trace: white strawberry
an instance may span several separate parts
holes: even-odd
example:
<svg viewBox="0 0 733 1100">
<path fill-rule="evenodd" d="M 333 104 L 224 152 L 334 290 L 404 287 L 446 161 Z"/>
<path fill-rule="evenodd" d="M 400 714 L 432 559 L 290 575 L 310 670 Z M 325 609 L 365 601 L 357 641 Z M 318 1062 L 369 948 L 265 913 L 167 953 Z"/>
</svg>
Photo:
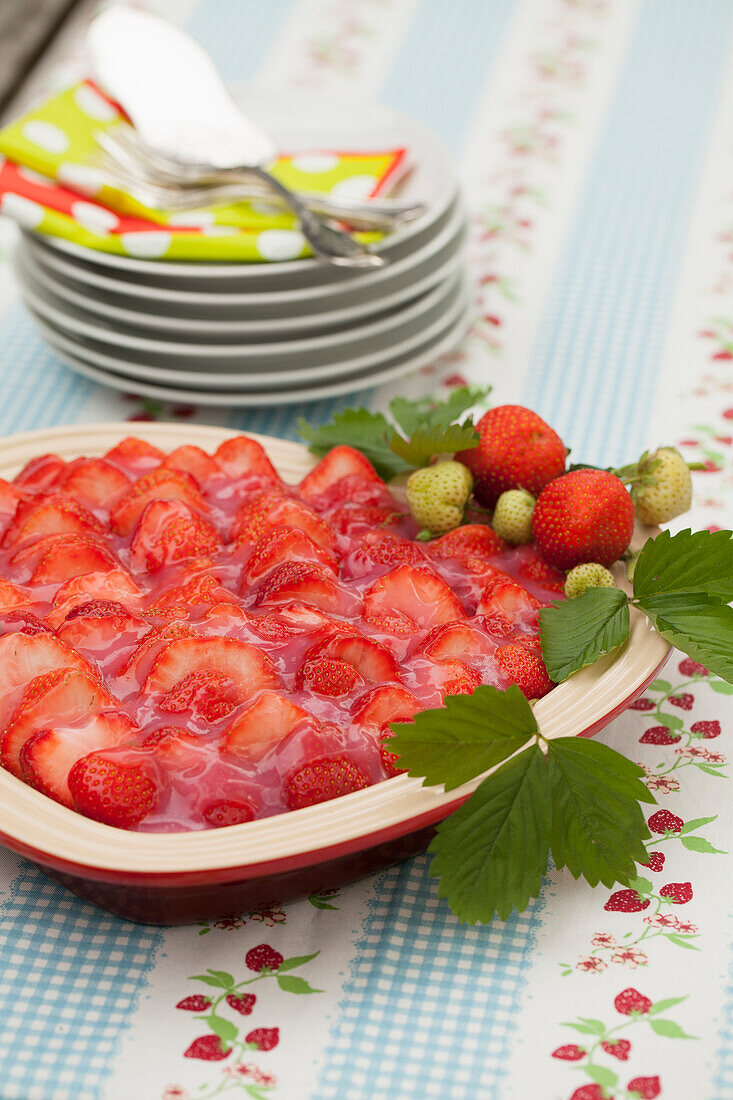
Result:
<svg viewBox="0 0 733 1100">
<path fill-rule="evenodd" d="M 692 494 L 692 482 L 689 467 L 680 453 L 673 447 L 662 447 L 651 453 L 645 452 L 635 466 L 626 467 L 623 471 L 618 471 L 618 477 L 629 484 L 637 518 L 647 525 L 666 523 L 690 509 Z"/>
<path fill-rule="evenodd" d="M 464 510 L 473 490 L 473 478 L 467 467 L 454 460 L 446 460 L 412 472 L 407 483 L 407 499 L 413 516 L 422 529 L 440 535 L 458 526 L 463 520 Z"/>
<path fill-rule="evenodd" d="M 535 498 L 528 492 L 522 489 L 506 490 L 499 496 L 492 519 L 492 526 L 497 535 L 509 542 L 516 545 L 529 543 L 533 541 L 532 517 L 535 505 Z"/>
<path fill-rule="evenodd" d="M 615 581 L 609 570 L 597 563 L 583 563 L 572 568 L 568 573 L 564 587 L 565 596 L 570 599 L 577 597 L 589 588 L 596 587 L 615 587 Z"/>
</svg>

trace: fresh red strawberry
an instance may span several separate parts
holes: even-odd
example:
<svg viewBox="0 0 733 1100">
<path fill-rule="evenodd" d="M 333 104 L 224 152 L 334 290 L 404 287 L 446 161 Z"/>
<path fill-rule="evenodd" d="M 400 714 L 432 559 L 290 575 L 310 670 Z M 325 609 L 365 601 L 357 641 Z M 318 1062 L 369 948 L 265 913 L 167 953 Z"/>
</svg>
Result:
<svg viewBox="0 0 733 1100">
<path fill-rule="evenodd" d="M 42 493 L 57 484 L 66 470 L 66 463 L 56 455 L 50 454 L 32 458 L 13 480 L 14 485 L 35 493 Z"/>
<path fill-rule="evenodd" d="M 693 723 L 690 728 L 692 732 L 697 734 L 704 739 L 712 739 L 720 736 L 721 730 L 721 726 L 719 720 L 707 720 Z"/>
<path fill-rule="evenodd" d="M 647 1077 L 636 1077 L 628 1082 L 627 1089 L 629 1095 L 637 1100 L 654 1100 L 661 1095 L 661 1083 L 658 1075 Z"/>
<path fill-rule="evenodd" d="M 601 1046 L 604 1051 L 613 1057 L 621 1061 L 627 1061 L 631 1050 L 631 1044 L 628 1040 L 622 1039 L 607 1041 L 602 1041 Z"/>
<path fill-rule="evenodd" d="M 261 973 L 264 971 L 274 971 L 278 970 L 284 960 L 283 955 L 267 944 L 261 944 L 248 950 L 245 956 L 245 964 L 247 968 L 257 973 Z"/>
<path fill-rule="evenodd" d="M 708 677 L 710 674 L 708 669 L 703 665 L 686 656 L 678 665 L 680 674 L 684 676 L 697 676 Z"/>
<path fill-rule="evenodd" d="M 231 1052 L 231 1047 L 224 1044 L 222 1040 L 215 1034 L 209 1034 L 196 1038 L 184 1052 L 184 1057 L 208 1061 L 220 1061 L 227 1058 Z"/>
<path fill-rule="evenodd" d="M 273 482 L 279 482 L 279 477 L 267 456 L 262 446 L 254 439 L 240 435 L 228 440 L 221 444 L 215 453 L 214 459 L 221 470 L 231 478 L 242 478 L 252 475 L 258 475 L 262 477 L 271 478 Z"/>
<path fill-rule="evenodd" d="M 279 1030 L 276 1026 L 275 1028 L 258 1028 L 251 1031 L 245 1036 L 245 1043 L 249 1044 L 261 1051 L 269 1051 L 279 1044 Z"/>
<path fill-rule="evenodd" d="M 400 680 L 400 673 L 394 657 L 386 647 L 375 641 L 358 634 L 339 633 L 315 644 L 308 652 L 307 657 L 329 658 L 345 662 L 353 667 L 365 680 L 380 683 Z"/>
<path fill-rule="evenodd" d="M 534 412 L 521 406 L 505 405 L 489 410 L 478 422 L 479 443 L 475 449 L 458 453 L 455 458 L 469 467 L 474 477 L 474 492 L 477 499 L 486 506 L 493 507 L 501 493 L 510 489 L 523 488 L 535 496 L 551 481 L 565 471 L 567 449 L 558 435 Z"/>
<path fill-rule="evenodd" d="M 631 889 L 625 889 L 614 892 L 604 906 L 605 910 L 611 912 L 620 912 L 629 913 L 638 912 L 646 909 L 650 904 L 649 899 L 642 896 L 635 890 Z"/>
<path fill-rule="evenodd" d="M 19 506 L 3 537 L 3 546 L 19 546 L 47 536 L 61 534 L 89 534 L 96 535 L 105 534 L 105 530 L 94 515 L 72 497 L 61 494 L 53 494 L 22 502 Z"/>
<path fill-rule="evenodd" d="M 338 564 L 334 555 L 317 544 L 301 529 L 284 526 L 267 531 L 255 544 L 243 575 L 244 583 L 250 585 L 254 583 L 277 566 L 288 561 L 309 561 L 326 567 L 334 573 L 338 573 Z"/>
<path fill-rule="evenodd" d="M 663 853 L 654 851 L 649 853 L 649 858 L 648 862 L 641 865 L 655 872 L 659 872 L 663 869 L 665 861 L 665 857 Z"/>
<path fill-rule="evenodd" d="M 644 1015 L 648 1013 L 652 1006 L 652 1001 L 630 986 L 614 998 L 614 1006 L 619 1013 L 625 1015 L 630 1015 L 633 1013 Z"/>
<path fill-rule="evenodd" d="M 446 582 L 428 569 L 418 568 L 411 565 L 401 565 L 374 582 L 365 594 L 364 601 L 365 614 L 371 618 L 378 618 L 383 615 L 400 617 L 414 624 L 416 629 L 434 627 L 450 621 L 465 618 L 466 614 L 460 602 Z"/>
<path fill-rule="evenodd" d="M 165 457 L 165 453 L 153 445 L 134 437 L 127 437 L 105 454 L 105 459 L 111 463 L 139 476 L 148 472 L 158 467 Z"/>
<path fill-rule="evenodd" d="M 358 542 L 348 556 L 344 564 L 345 575 L 355 578 L 365 576 L 377 568 L 383 566 L 395 566 L 400 564 L 415 565 L 428 563 L 426 553 L 418 543 L 404 539 L 392 533 L 380 531 L 369 531 Z"/>
<path fill-rule="evenodd" d="M 527 699 L 538 699 L 547 694 L 555 685 L 549 676 L 542 655 L 520 643 L 514 643 L 497 649 L 495 655 L 496 662 L 501 672 L 511 682 L 517 684 Z"/>
<path fill-rule="evenodd" d="M 228 994 L 225 999 L 227 1004 L 235 1011 L 241 1015 L 246 1016 L 252 1013 L 256 1000 L 256 995 L 251 993 L 243 994 Z"/>
<path fill-rule="evenodd" d="M 651 815 L 647 822 L 648 826 L 652 831 L 660 834 L 669 833 L 679 834 L 684 825 L 684 821 L 667 810 L 662 809 Z"/>
<path fill-rule="evenodd" d="M 237 704 L 244 702 L 258 690 L 279 687 L 279 677 L 270 658 L 255 646 L 230 638 L 185 637 L 168 643 L 155 659 L 144 685 L 146 691 L 167 696 L 160 705 L 165 708 L 167 703 L 179 707 L 193 685 L 192 699 L 197 688 L 202 686 L 197 678 L 195 683 L 188 679 L 193 674 L 202 672 L 218 674 L 232 683 L 226 686 L 225 703 L 235 700 Z M 205 707 L 213 706 L 220 718 L 227 712 L 217 691 L 214 699 L 203 702 Z"/>
<path fill-rule="evenodd" d="M 251 804 L 241 800 L 227 799 L 214 802 L 205 807 L 203 811 L 204 820 L 213 828 L 220 828 L 245 823 L 254 819 L 255 811 Z M 255 997 L 251 994 L 253 1002 Z M 227 1001 L 231 1003 L 228 996 Z"/>
<path fill-rule="evenodd" d="M 566 570 L 585 562 L 596 562 L 606 567 L 619 559 L 629 546 L 634 528 L 634 504 L 624 485 L 615 475 L 603 470 L 579 469 L 557 478 L 542 490 L 533 513 L 533 530 L 540 553 L 552 566 Z"/>
<path fill-rule="evenodd" d="M 667 884 L 660 889 L 660 896 L 666 899 L 666 901 L 675 904 L 685 904 L 692 900 L 693 894 L 692 886 L 690 882 L 682 882 L 680 883 L 671 883 Z"/>
<path fill-rule="evenodd" d="M 109 571 L 116 568 L 118 563 L 110 551 L 86 535 L 67 534 L 50 536 L 27 548 L 32 551 L 43 543 L 43 549 L 30 579 L 31 585 L 60 584 L 71 579 L 85 574 Z M 20 558 L 17 554 L 14 561 Z"/>
<path fill-rule="evenodd" d="M 69 613 L 66 619 L 58 629 L 58 637 L 65 643 L 78 649 L 98 650 L 106 648 L 115 640 L 128 633 L 134 633 L 138 640 L 147 629 L 146 623 L 118 602 L 98 599 L 78 604 Z"/>
<path fill-rule="evenodd" d="M 576 1061 L 580 1060 L 586 1056 L 587 1051 L 576 1044 L 567 1044 L 557 1048 L 552 1052 L 551 1057 L 561 1060 L 570 1061 Z"/>
<path fill-rule="evenodd" d="M 92 599 L 110 600 L 122 603 L 129 609 L 137 608 L 141 601 L 142 591 L 135 583 L 127 572 L 119 568 L 107 571 L 88 573 L 73 578 L 61 586 L 54 597 L 53 608 L 46 620 L 55 628 L 63 622 L 73 608 Z"/>
<path fill-rule="evenodd" d="M 256 542 L 268 531 L 286 526 L 301 530 L 317 544 L 326 550 L 332 551 L 335 544 L 334 536 L 329 526 L 310 508 L 304 503 L 286 495 L 283 489 L 266 489 L 246 503 L 237 513 L 231 531 L 231 540 L 238 542 Z"/>
<path fill-rule="evenodd" d="M 672 705 L 680 709 L 687 711 L 691 710 L 694 704 L 694 696 L 689 693 L 683 693 L 679 695 L 670 695 L 668 698 L 668 702 Z"/>
<path fill-rule="evenodd" d="M 149 605 L 146 612 L 147 616 L 186 618 L 193 608 L 231 601 L 232 594 L 220 584 L 211 573 L 203 573 L 180 585 L 174 586 L 161 593 L 155 601 Z"/>
<path fill-rule="evenodd" d="M 71 808 L 73 803 L 68 784 L 68 775 L 75 762 L 95 751 L 112 748 L 129 741 L 137 731 L 137 727 L 125 715 L 109 713 L 91 716 L 82 727 L 59 726 L 56 720 L 53 727 L 36 732 L 25 742 L 20 752 L 20 763 L 22 774 L 29 783 L 44 794 Z"/>
<path fill-rule="evenodd" d="M 275 607 L 297 601 L 312 605 L 325 611 L 338 611 L 343 600 L 333 577 L 333 573 L 322 566 L 300 561 L 289 561 L 277 567 L 267 576 L 258 589 L 256 601 L 258 606 Z"/>
<path fill-rule="evenodd" d="M 240 695 L 229 677 L 222 673 L 208 669 L 197 669 L 186 676 L 169 691 L 159 705 L 162 710 L 173 713 L 181 713 L 190 711 L 210 723 L 219 721 L 233 711 L 241 701 Z"/>
<path fill-rule="evenodd" d="M 467 524 L 456 528 L 429 542 L 426 548 L 429 555 L 434 558 L 460 561 L 469 572 L 482 572 L 488 559 L 500 554 L 507 549 L 507 544 L 486 524 Z"/>
<path fill-rule="evenodd" d="M 213 476 L 221 472 L 221 467 L 204 451 L 196 445 L 183 445 L 173 450 L 164 460 L 162 464 L 162 468 L 177 470 L 189 474 L 199 483 L 204 482 Z"/>
<path fill-rule="evenodd" d="M 133 559 L 140 568 L 152 573 L 171 563 L 214 554 L 221 548 L 222 541 L 216 529 L 207 521 L 179 500 L 153 501 L 147 505 L 138 522 L 130 547 Z"/>
<path fill-rule="evenodd" d="M 353 760 L 344 755 L 332 758 L 326 757 L 311 759 L 292 771 L 285 779 L 284 788 L 284 797 L 287 808 L 291 810 L 299 809 L 318 804 L 365 788 L 370 785 L 369 779 Z"/>
<path fill-rule="evenodd" d="M 477 614 L 483 616 L 483 623 L 488 632 L 500 638 L 508 638 L 515 635 L 520 621 L 523 625 L 536 628 L 538 621 L 538 612 L 542 605 L 522 586 L 513 581 L 497 581 L 494 577 L 484 590 L 478 605 Z"/>
<path fill-rule="evenodd" d="M 60 482 L 60 486 L 64 494 L 71 497 L 85 505 L 108 510 L 115 502 L 130 486 L 130 480 L 122 471 L 104 459 L 89 458 L 70 468 Z"/>
<path fill-rule="evenodd" d="M 12 693 L 38 676 L 64 669 L 78 669 L 93 676 L 93 670 L 85 660 L 51 634 L 41 633 L 30 635 L 20 631 L 0 636 L 0 729 L 5 730 L 8 718 L 18 700 Z"/>
<path fill-rule="evenodd" d="M 151 769 L 139 764 L 125 763 L 94 752 L 78 760 L 71 769 L 67 780 L 75 808 L 82 814 L 102 823 L 122 828 L 132 828 L 156 808 L 159 794 L 158 787 Z"/>
<path fill-rule="evenodd" d="M 20 755 L 24 745 L 37 731 L 52 729 L 61 723 L 73 723 L 117 706 L 118 702 L 91 673 L 91 669 L 84 670 L 72 667 L 58 667 L 52 671 L 40 674 L 29 682 L 0 739 L 0 760 L 5 768 L 18 777 L 22 774 Z"/>
<path fill-rule="evenodd" d="M 172 500 L 180 500 L 193 509 L 205 511 L 205 503 L 199 491 L 198 483 L 189 474 L 175 470 L 169 470 L 161 467 L 142 476 L 116 503 L 110 512 L 110 523 L 113 530 L 118 534 L 123 536 L 131 534 L 137 522 L 148 504 L 153 501 Z"/>
<path fill-rule="evenodd" d="M 343 479 L 354 477 L 369 481 L 381 482 L 373 466 L 364 455 L 349 446 L 340 445 L 335 447 L 325 456 L 318 463 L 301 482 L 298 487 L 299 494 L 308 501 L 315 500 Z"/>
<path fill-rule="evenodd" d="M 207 1012 L 212 1003 L 210 998 L 200 995 L 190 995 L 178 1002 L 175 1007 L 186 1011 L 203 1012 Z"/>
<path fill-rule="evenodd" d="M 547 591 L 560 594 L 564 593 L 565 575 L 548 563 L 544 561 L 534 548 L 527 548 L 519 563 L 518 574 L 522 581 L 531 583 Z"/>
<path fill-rule="evenodd" d="M 660 725 L 648 728 L 640 739 L 640 743 L 660 745 L 667 745 L 675 743 L 681 739 L 679 734 L 674 734 L 667 726 Z"/>
<path fill-rule="evenodd" d="M 33 602 L 33 598 L 28 591 L 6 580 L 0 579 L 0 613 L 16 611 L 21 608 L 26 607 Z"/>
<path fill-rule="evenodd" d="M 296 690 L 307 691 L 320 695 L 331 697 L 342 697 L 365 685 L 365 681 L 352 665 L 340 660 L 317 657 L 305 661 L 297 671 L 295 681 Z"/>
</svg>

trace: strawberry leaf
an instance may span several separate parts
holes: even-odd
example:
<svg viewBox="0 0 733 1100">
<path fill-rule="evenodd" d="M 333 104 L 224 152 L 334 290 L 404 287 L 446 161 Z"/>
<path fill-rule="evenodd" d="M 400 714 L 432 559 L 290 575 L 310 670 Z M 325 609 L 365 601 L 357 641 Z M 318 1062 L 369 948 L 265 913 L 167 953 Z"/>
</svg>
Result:
<svg viewBox="0 0 733 1100">
<path fill-rule="evenodd" d="M 548 758 L 552 797 L 552 822 L 551 845 L 553 857 L 558 867 L 567 867 L 576 879 L 582 875 L 593 887 L 602 881 L 609 888 L 618 882 L 628 886 L 638 877 L 634 861 L 643 862 L 648 858 L 643 841 L 650 836 L 639 802 L 655 802 L 642 780 L 643 770 L 603 744 L 582 738 L 568 737 L 548 741 Z"/>
<path fill-rule="evenodd" d="M 733 532 L 726 530 L 711 532 L 706 530 L 694 532 L 688 529 L 672 535 L 666 530 L 655 538 L 647 541 L 639 555 L 634 573 L 633 584 L 634 596 L 638 598 L 662 594 L 699 592 L 726 602 L 733 600 Z"/>
<path fill-rule="evenodd" d="M 716 597 L 695 591 L 690 593 L 677 592 L 639 597 L 637 603 L 653 622 L 659 633 L 678 649 L 704 664 L 709 670 L 728 681 L 733 683 L 733 609 Z"/>
<path fill-rule="evenodd" d="M 414 400 L 399 397 L 390 402 L 390 411 L 395 420 L 406 436 L 411 437 L 419 428 L 428 431 L 435 428 L 444 429 L 454 423 L 463 412 L 485 400 L 491 391 L 491 387 L 473 386 L 466 386 L 453 389 L 444 401 L 438 402 L 431 398 L 425 398 Z"/>
<path fill-rule="evenodd" d="M 540 633 L 543 656 L 551 679 L 559 683 L 581 668 L 592 663 L 624 642 L 629 634 L 629 614 L 627 598 L 622 590 L 614 588 L 590 588 L 573 599 L 556 602 L 554 606 L 540 610 Z"/>
<path fill-rule="evenodd" d="M 514 908 L 525 909 L 530 898 L 538 895 L 547 866 L 551 818 L 551 806 L 546 761 L 539 745 L 533 745 L 506 762 L 486 779 L 463 805 L 440 825 L 429 849 L 435 856 L 431 868 L 431 875 L 441 876 L 438 894 L 448 899 L 451 908 L 459 920 L 470 923 L 490 921 L 495 913 L 504 920 Z"/>
<path fill-rule="evenodd" d="M 380 476 L 388 480 L 410 468 L 391 448 L 390 443 L 395 434 L 394 429 L 382 414 L 361 408 L 344 410 L 335 414 L 331 422 L 315 428 L 302 418 L 298 420 L 298 429 L 302 437 L 308 442 L 310 451 L 322 457 L 335 446 L 343 444 L 356 448 L 370 460 Z"/>
<path fill-rule="evenodd" d="M 420 711 L 411 722 L 390 724 L 395 736 L 389 741 L 389 750 L 399 755 L 401 763 L 411 776 L 424 776 L 426 785 L 443 783 L 449 791 L 475 777 L 511 756 L 525 745 L 538 729 L 531 707 L 517 686 L 512 684 L 506 692 L 491 686 L 480 686 L 470 695 L 446 696 L 444 707 Z"/>
<path fill-rule="evenodd" d="M 417 428 L 408 441 L 395 433 L 391 442 L 391 449 L 406 462 L 416 467 L 422 467 L 428 464 L 435 455 L 476 448 L 479 438 L 470 419 L 461 425 L 454 424 L 446 428 L 436 427 L 429 429 Z"/>
</svg>

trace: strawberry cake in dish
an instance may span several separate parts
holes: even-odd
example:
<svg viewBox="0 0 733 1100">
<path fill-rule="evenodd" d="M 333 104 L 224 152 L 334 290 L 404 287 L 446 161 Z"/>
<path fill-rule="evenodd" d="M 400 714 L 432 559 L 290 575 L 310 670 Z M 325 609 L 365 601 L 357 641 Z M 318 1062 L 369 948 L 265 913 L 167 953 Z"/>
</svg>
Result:
<svg viewBox="0 0 733 1100">
<path fill-rule="evenodd" d="M 338 885 L 422 849 L 434 827 L 470 794 L 476 782 L 446 793 L 402 774 L 389 746 L 390 725 L 483 684 L 516 685 L 533 701 L 546 735 L 591 734 L 630 704 L 664 661 L 668 646 L 637 617 L 628 646 L 554 689 L 544 665 L 538 641 L 538 611 L 561 593 L 563 578 L 529 546 L 508 547 L 484 524 L 468 524 L 424 544 L 406 508 L 358 451 L 338 446 L 316 464 L 301 445 L 250 438 L 200 426 L 154 425 L 144 429 L 147 440 L 124 438 L 121 424 L 28 433 L 0 443 L 0 688 L 0 840 L 81 895 L 131 919 L 171 923 L 211 916 Z M 41 440 L 54 452 L 24 461 Z"/>
</svg>

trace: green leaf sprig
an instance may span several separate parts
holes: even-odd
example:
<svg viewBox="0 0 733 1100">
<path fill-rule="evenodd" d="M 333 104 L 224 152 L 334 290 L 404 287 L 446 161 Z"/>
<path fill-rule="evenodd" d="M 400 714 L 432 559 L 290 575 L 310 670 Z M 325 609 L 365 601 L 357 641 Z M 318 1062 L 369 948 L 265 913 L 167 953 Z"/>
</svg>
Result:
<svg viewBox="0 0 733 1100">
<path fill-rule="evenodd" d="M 673 535 L 667 530 L 646 543 L 637 557 L 633 574 L 633 595 L 629 597 L 619 589 L 591 588 L 572 600 L 562 601 L 540 612 L 541 641 L 543 654 L 550 677 L 557 683 L 623 644 L 628 637 L 630 624 L 629 607 L 643 611 L 665 639 L 727 681 L 733 681 L 733 609 L 728 605 L 733 598 L 733 531 L 692 531 L 688 529 Z"/>
<path fill-rule="evenodd" d="M 299 433 L 308 442 L 311 453 L 322 456 L 335 446 L 345 444 L 356 448 L 370 460 L 381 477 L 388 480 L 411 469 L 427 465 L 435 455 L 471 449 L 477 446 L 479 437 L 470 417 L 461 424 L 454 423 L 466 410 L 486 400 L 492 387 L 466 386 L 453 389 L 445 400 L 437 401 L 427 398 L 412 401 L 404 398 L 395 398 L 390 405 L 390 413 L 399 430 L 383 415 L 363 408 L 346 410 L 336 413 L 330 423 L 315 428 L 302 418 L 298 421 Z"/>
<path fill-rule="evenodd" d="M 423 777 L 428 784 L 442 782 L 449 790 L 494 768 L 458 810 L 440 824 L 429 849 L 435 855 L 430 873 L 440 877 L 439 896 L 446 898 L 458 918 L 469 923 L 507 917 L 513 908 L 524 909 L 530 899 L 538 895 L 551 851 L 556 865 L 593 884 L 628 884 L 637 874 L 635 862 L 648 858 L 643 842 L 649 834 L 639 802 L 655 802 L 642 780 L 643 770 L 605 745 L 584 738 L 566 737 L 548 740 L 542 734 L 530 705 L 515 684 L 503 692 L 492 686 L 479 686 L 472 695 L 447 697 L 443 707 L 419 712 L 411 723 L 393 723 L 389 750 L 396 752 L 410 775 Z"/>
</svg>

